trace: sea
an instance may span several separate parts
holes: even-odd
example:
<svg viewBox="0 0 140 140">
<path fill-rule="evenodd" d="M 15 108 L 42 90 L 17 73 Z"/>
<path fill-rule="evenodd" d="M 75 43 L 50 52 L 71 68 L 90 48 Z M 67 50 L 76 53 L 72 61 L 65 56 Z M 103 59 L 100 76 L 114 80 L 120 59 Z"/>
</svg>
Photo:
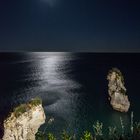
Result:
<svg viewBox="0 0 140 140">
<path fill-rule="evenodd" d="M 57 136 L 59 136 L 64 130 L 71 134 L 75 134 L 79 137 L 85 130 L 93 132 L 93 125 L 98 121 L 103 123 L 103 133 L 107 134 L 109 126 L 116 127 L 121 130 L 120 118 L 122 119 L 124 124 L 126 133 L 130 131 L 130 126 L 131 112 L 135 113 L 134 114 L 134 121 L 140 121 L 140 53 L 83 53 L 61 52 L 1 52 L 0 55 L 0 137 L 2 137 L 4 131 L 3 122 L 7 117 L 14 107 L 27 102 L 36 97 L 40 97 L 42 100 L 42 104 L 44 108 L 46 116 L 46 123 L 40 127 L 39 131 L 46 131 L 46 133 L 50 132 Z M 128 97 L 131 105 L 129 110 L 127 113 L 123 113 L 113 110 L 108 99 L 108 86 L 107 75 L 109 70 L 114 67 L 118 68 L 123 74 Z M 49 122 L 53 117 L 53 120 L 50 124 Z"/>
</svg>

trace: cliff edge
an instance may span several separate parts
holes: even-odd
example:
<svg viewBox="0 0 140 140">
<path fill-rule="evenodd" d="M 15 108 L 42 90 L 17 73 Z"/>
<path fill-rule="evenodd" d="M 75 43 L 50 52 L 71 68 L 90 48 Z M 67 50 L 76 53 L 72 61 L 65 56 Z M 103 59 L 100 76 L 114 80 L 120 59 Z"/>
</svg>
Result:
<svg viewBox="0 0 140 140">
<path fill-rule="evenodd" d="M 124 78 L 120 70 L 116 68 L 112 68 L 109 72 L 107 78 L 108 82 L 109 80 L 108 87 L 108 91 L 110 98 L 109 96 L 110 102 L 111 106 L 112 104 L 113 109 L 121 112 L 128 112 L 130 105 L 130 101 L 129 103 L 128 96 L 126 94 L 126 89 L 124 85 Z"/>
<path fill-rule="evenodd" d="M 21 106 L 16 107 L 12 113 L 10 115 L 4 122 L 4 133 L 3 140 L 35 140 L 35 135 L 37 132 L 40 126 L 44 123 L 45 123 L 45 116 L 44 109 L 43 109 L 41 100 L 38 98 L 31 100 L 29 103 L 20 105 Z"/>
</svg>

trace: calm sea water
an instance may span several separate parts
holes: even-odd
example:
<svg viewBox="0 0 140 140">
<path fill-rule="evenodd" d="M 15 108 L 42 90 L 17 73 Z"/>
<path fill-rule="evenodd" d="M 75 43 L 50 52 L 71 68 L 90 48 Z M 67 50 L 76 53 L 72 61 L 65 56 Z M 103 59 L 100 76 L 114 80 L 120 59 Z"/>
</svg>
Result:
<svg viewBox="0 0 140 140">
<path fill-rule="evenodd" d="M 46 124 L 39 129 L 45 130 L 45 127 L 47 132 L 50 131 L 57 135 L 64 129 L 71 133 L 75 133 L 79 136 L 82 131 L 87 130 L 93 131 L 93 125 L 96 120 L 103 122 L 104 126 L 104 131 L 107 132 L 106 127 L 115 125 L 120 128 L 120 117 L 122 117 L 126 130 L 129 131 L 130 119 L 130 114 L 132 110 L 134 113 L 134 119 L 139 121 L 140 119 L 139 107 L 140 97 L 140 54 L 125 54 L 121 53 L 116 54 L 110 53 L 58 53 L 52 52 L 46 53 L 0 53 L 0 126 L 1 124 L 0 134 L 2 137 L 3 129 L 3 121 L 11 110 L 16 106 L 22 103 L 29 101 L 30 99 L 38 96 L 42 98 L 45 111 L 47 119 L 46 120 Z M 109 103 L 108 98 L 108 83 L 106 79 L 107 73 L 112 67 L 116 67 L 120 69 L 124 76 L 125 80 L 125 84 L 131 105 L 131 107 L 128 113 L 120 113 L 113 110 Z M 54 118 L 54 122 L 48 125 L 47 122 L 52 117 Z"/>
</svg>

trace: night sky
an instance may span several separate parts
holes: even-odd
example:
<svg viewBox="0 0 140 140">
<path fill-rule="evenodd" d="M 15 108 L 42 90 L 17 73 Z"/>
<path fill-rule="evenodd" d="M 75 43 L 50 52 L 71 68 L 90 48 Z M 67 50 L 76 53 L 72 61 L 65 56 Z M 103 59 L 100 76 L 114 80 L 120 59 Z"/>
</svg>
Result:
<svg viewBox="0 0 140 140">
<path fill-rule="evenodd" d="M 82 51 L 105 52 L 140 52 L 140 5 L 138 1 L 132 0 L 131 1 L 127 0 L 0 0 L 0 51 Z"/>
</svg>

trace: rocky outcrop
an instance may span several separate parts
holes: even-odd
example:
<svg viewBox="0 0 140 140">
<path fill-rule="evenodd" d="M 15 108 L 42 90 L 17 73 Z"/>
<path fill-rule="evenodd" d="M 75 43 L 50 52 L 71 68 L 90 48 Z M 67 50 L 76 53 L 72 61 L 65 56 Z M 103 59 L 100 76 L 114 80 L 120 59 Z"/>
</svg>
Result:
<svg viewBox="0 0 140 140">
<path fill-rule="evenodd" d="M 45 115 L 44 110 L 41 104 L 36 100 L 34 100 L 34 101 L 27 104 L 21 105 L 15 109 L 13 113 L 4 121 L 4 133 L 3 140 L 35 140 L 35 135 L 37 132 L 40 126 L 44 123 L 45 123 Z"/>
<path fill-rule="evenodd" d="M 107 78 L 108 82 L 109 80 L 108 88 L 108 92 L 110 97 L 109 98 L 111 106 L 112 104 L 113 109 L 114 109 L 121 112 L 127 112 L 129 110 L 130 104 L 129 99 L 128 101 L 128 96 L 126 94 L 126 89 L 124 85 L 124 79 L 122 74 L 119 69 L 115 68 L 113 68 L 113 69 L 109 71 Z"/>
</svg>

